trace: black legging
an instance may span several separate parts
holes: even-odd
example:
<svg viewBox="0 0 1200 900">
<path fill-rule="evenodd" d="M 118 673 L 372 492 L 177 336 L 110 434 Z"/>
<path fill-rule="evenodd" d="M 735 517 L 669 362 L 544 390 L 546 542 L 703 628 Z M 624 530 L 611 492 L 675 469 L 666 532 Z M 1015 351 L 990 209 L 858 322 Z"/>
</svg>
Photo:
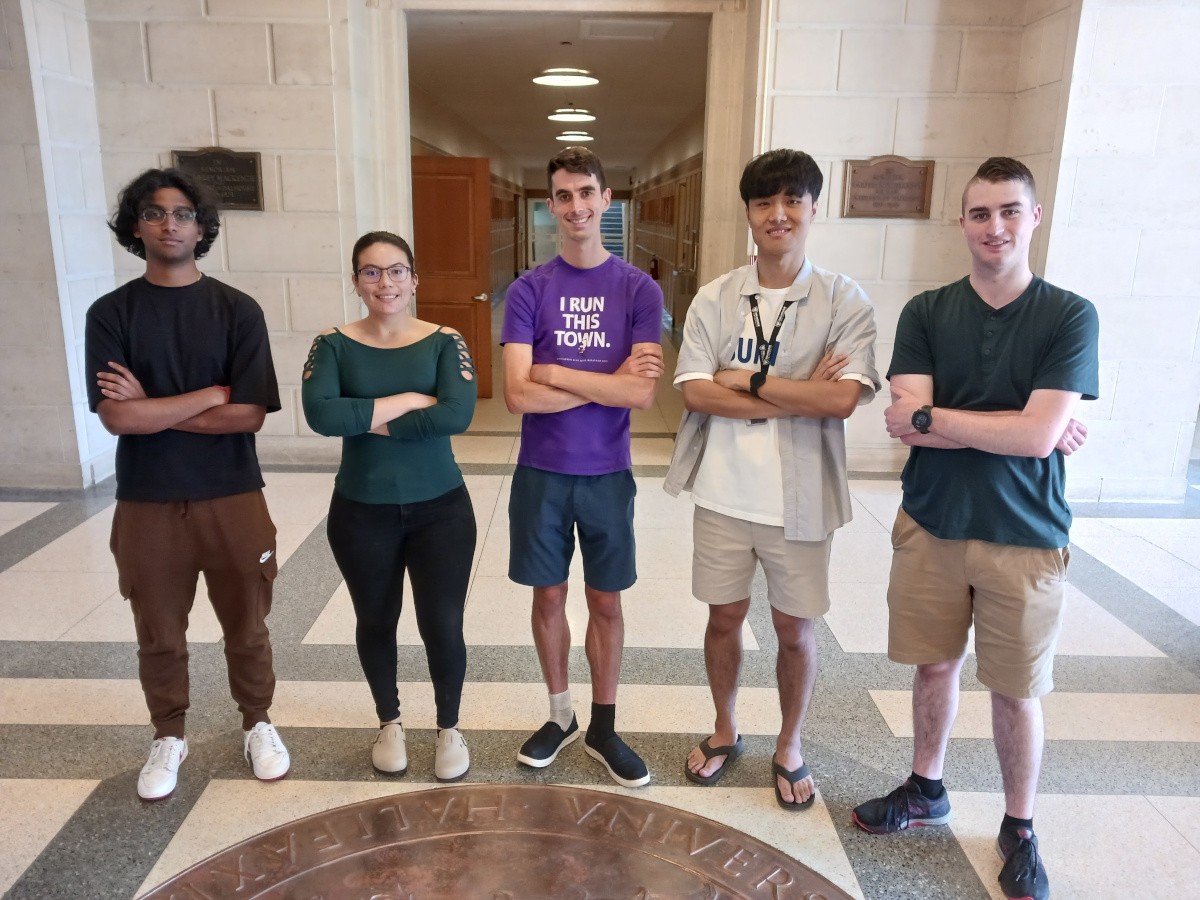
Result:
<svg viewBox="0 0 1200 900">
<path fill-rule="evenodd" d="M 466 665 L 463 616 L 476 538 L 476 524 L 470 499 L 465 484 L 431 500 L 408 504 L 368 504 L 351 500 L 333 492 L 326 532 L 333 554 L 347 585 L 357 616 L 356 641 L 359 657 L 381 721 L 395 720 L 400 714 L 397 684 L 397 628 L 402 606 L 405 568 L 411 580 L 417 625 L 425 648 L 433 687 L 439 729 L 457 726 Z"/>
</svg>

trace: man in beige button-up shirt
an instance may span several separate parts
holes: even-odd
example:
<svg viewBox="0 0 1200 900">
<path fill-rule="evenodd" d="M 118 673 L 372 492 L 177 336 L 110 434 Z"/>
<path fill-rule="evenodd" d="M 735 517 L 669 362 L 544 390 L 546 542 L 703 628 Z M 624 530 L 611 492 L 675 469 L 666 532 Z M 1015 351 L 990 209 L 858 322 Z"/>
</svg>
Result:
<svg viewBox="0 0 1200 900">
<path fill-rule="evenodd" d="M 697 784 L 713 785 L 745 747 L 734 719 L 743 629 L 756 562 L 763 565 L 779 648 L 778 679 L 783 722 L 773 762 L 777 802 L 789 811 L 809 807 L 816 791 L 801 751 L 800 734 L 816 675 L 817 657 L 812 620 L 828 611 L 828 561 L 832 532 L 851 518 L 846 475 L 844 421 L 858 405 L 870 402 L 880 385 L 874 362 L 874 312 L 863 290 L 849 278 L 813 267 L 804 250 L 822 184 L 821 170 L 807 153 L 779 149 L 754 158 L 744 170 L 740 190 L 759 255 L 756 263 L 730 272 L 700 289 L 688 312 L 675 380 L 687 405 L 664 488 L 673 495 L 689 489 L 695 501 L 693 595 L 710 605 L 705 644 L 706 664 L 716 710 L 716 731 L 688 756 L 685 774 Z"/>
</svg>

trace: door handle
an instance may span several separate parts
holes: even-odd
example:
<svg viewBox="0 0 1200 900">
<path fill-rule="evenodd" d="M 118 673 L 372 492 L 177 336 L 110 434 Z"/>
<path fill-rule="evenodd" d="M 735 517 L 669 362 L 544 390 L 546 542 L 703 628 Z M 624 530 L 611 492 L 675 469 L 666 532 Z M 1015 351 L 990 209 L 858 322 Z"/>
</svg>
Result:
<svg viewBox="0 0 1200 900">
<path fill-rule="evenodd" d="M 472 299 L 479 301 L 485 301 L 485 302 L 489 300 L 489 294 L 485 292 L 474 296 Z"/>
</svg>

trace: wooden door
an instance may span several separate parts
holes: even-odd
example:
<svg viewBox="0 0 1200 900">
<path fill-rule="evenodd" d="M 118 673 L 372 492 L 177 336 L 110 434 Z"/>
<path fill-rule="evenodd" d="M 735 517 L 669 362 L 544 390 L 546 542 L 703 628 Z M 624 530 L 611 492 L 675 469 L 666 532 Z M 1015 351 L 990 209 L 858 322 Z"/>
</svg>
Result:
<svg viewBox="0 0 1200 900">
<path fill-rule="evenodd" d="M 440 157 L 412 157 L 414 248 L 418 276 L 417 315 L 422 319 L 455 328 L 462 333 L 474 359 L 478 381 L 478 397 L 492 397 L 491 264 L 491 183 L 487 158 Z"/>
</svg>

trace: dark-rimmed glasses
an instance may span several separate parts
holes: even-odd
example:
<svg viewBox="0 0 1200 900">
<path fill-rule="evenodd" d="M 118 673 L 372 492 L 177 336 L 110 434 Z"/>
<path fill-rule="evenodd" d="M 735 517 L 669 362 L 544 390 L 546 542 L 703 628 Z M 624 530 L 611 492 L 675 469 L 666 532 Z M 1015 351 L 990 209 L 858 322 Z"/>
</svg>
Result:
<svg viewBox="0 0 1200 900">
<path fill-rule="evenodd" d="M 197 214 L 194 208 L 176 208 L 169 212 L 159 207 L 151 206 L 143 209 L 139 215 L 142 220 L 152 224 L 162 224 L 169 214 L 178 225 L 186 225 L 195 221 Z"/>
<path fill-rule="evenodd" d="M 359 269 L 356 274 L 361 282 L 368 283 L 376 283 L 380 281 L 383 272 L 386 271 L 391 281 L 397 283 L 401 283 L 407 279 L 412 269 L 408 265 L 398 264 L 384 269 L 374 266 L 365 266 Z"/>
</svg>

